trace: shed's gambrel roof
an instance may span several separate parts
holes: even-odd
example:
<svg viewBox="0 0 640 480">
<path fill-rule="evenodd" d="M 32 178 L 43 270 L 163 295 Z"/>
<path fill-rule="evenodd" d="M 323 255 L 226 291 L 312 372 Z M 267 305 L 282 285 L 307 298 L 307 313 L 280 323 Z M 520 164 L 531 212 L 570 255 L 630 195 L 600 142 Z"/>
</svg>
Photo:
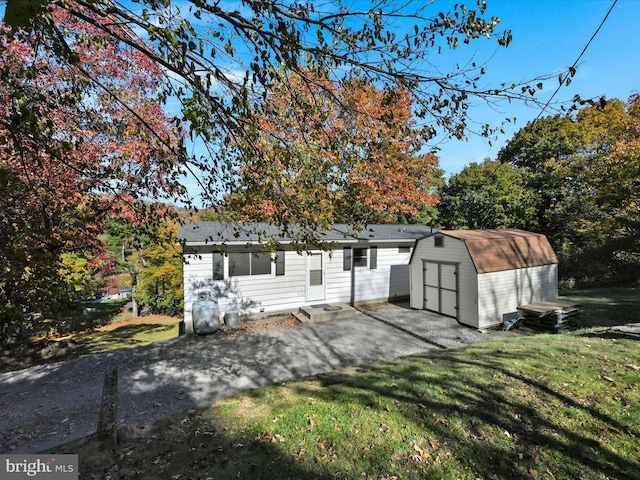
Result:
<svg viewBox="0 0 640 480">
<path fill-rule="evenodd" d="M 499 230 L 441 230 L 438 234 L 462 240 L 465 244 L 478 273 L 485 273 L 532 267 L 558 263 L 557 257 L 545 235 L 539 234 L 517 229 L 501 229 Z"/>
<path fill-rule="evenodd" d="M 181 225 L 179 229 L 178 238 L 188 245 L 237 245 L 258 242 L 273 238 L 284 244 L 291 242 L 291 238 L 282 234 L 278 228 L 270 224 L 264 223 L 241 223 L 205 222 L 191 222 Z M 414 241 L 434 231 L 432 227 L 421 225 L 391 225 L 383 224 L 367 225 L 363 230 L 355 232 L 352 227 L 345 224 L 336 224 L 331 230 L 321 233 L 320 237 L 322 241 L 344 243 Z"/>
</svg>

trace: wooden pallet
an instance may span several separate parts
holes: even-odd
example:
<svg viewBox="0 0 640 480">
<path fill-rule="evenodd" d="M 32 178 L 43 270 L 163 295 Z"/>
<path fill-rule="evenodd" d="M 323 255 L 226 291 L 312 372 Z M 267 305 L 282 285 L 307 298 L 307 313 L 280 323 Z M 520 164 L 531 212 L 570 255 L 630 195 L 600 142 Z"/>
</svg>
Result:
<svg viewBox="0 0 640 480">
<path fill-rule="evenodd" d="M 537 329 L 560 332 L 568 330 L 576 325 L 577 316 L 579 315 L 579 304 L 565 301 L 555 300 L 519 306 L 517 308 L 519 316 L 525 326 Z"/>
</svg>

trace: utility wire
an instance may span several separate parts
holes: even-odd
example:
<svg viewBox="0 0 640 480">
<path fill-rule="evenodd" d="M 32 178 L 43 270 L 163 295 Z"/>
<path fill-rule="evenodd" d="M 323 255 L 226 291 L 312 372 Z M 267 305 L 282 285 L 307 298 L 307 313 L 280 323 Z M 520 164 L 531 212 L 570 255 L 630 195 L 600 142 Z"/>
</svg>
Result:
<svg viewBox="0 0 640 480">
<path fill-rule="evenodd" d="M 611 12 L 619 0 L 614 0 L 611 6 L 600 24 L 585 46 L 580 54 L 576 60 L 573 64 L 568 70 L 575 73 L 576 69 L 576 66 L 604 24 Z M 553 99 L 559 91 L 561 87 L 565 84 L 566 79 L 563 79 L 559 84 L 557 88 L 537 116 L 535 120 L 539 119 L 550 104 Z"/>
</svg>

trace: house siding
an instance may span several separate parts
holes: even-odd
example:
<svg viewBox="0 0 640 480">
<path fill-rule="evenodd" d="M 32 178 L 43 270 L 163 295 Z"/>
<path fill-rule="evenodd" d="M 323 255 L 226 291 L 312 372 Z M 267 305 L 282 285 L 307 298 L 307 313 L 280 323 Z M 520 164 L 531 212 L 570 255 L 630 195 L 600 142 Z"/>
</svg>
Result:
<svg viewBox="0 0 640 480">
<path fill-rule="evenodd" d="M 200 294 L 205 292 L 218 300 L 220 307 L 220 315 L 231 309 L 247 315 L 280 311 L 292 311 L 303 305 L 318 303 L 318 300 L 307 302 L 306 254 L 299 254 L 293 250 L 285 250 L 285 276 L 275 276 L 275 264 L 272 264 L 272 275 L 240 276 L 214 281 L 212 277 L 213 267 L 213 255 L 210 251 L 214 247 L 185 247 L 184 288 L 185 321 L 190 321 L 193 302 L 198 300 Z M 399 253 L 399 246 L 413 246 L 413 241 L 405 241 L 388 245 L 377 245 L 377 269 L 369 269 L 369 259 L 367 267 L 355 267 L 353 279 L 352 272 L 344 270 L 343 259 L 343 248 L 339 247 L 330 252 L 325 252 L 325 303 L 351 302 L 351 286 L 353 281 L 355 285 L 354 300 L 358 302 L 389 299 L 409 295 L 409 261 L 411 253 Z M 350 244 L 354 248 L 359 247 L 370 248 L 372 244 Z M 224 259 L 225 277 L 228 277 L 228 257 Z M 229 251 L 247 251 L 242 247 L 225 249 Z"/>
<path fill-rule="evenodd" d="M 330 259 L 327 264 L 327 280 L 326 302 L 368 302 L 378 300 L 386 300 L 409 296 L 409 261 L 412 253 L 399 253 L 399 247 L 413 247 L 413 241 L 390 245 L 351 245 L 352 248 L 369 248 L 368 254 L 370 255 L 370 246 L 377 246 L 377 268 L 370 269 L 370 256 L 366 267 L 355 267 L 351 270 L 344 271 L 344 249 L 340 248 L 333 251 Z M 352 300 L 352 283 L 354 287 Z"/>
<path fill-rule="evenodd" d="M 225 280 L 213 280 L 213 253 L 202 253 L 203 247 L 197 255 L 187 253 L 191 248 L 185 252 L 184 279 L 184 302 L 185 308 L 184 315 L 185 321 L 192 321 L 191 313 L 193 302 L 198 300 L 201 293 L 209 295 L 218 300 L 221 317 L 225 311 L 233 310 L 248 314 L 288 309 L 306 299 L 306 258 L 293 251 L 284 251 L 285 259 L 285 274 L 281 276 L 275 276 L 275 264 L 272 264 L 272 273 L 268 275 L 263 275 L 228 277 L 228 256 L 224 261 Z M 247 251 L 244 249 L 230 249 L 230 251 Z"/>
<path fill-rule="evenodd" d="M 213 286 L 212 274 L 213 268 L 213 254 L 204 252 L 203 249 L 190 248 L 191 254 L 184 254 L 183 274 L 184 290 L 184 302 L 185 308 L 184 315 L 185 321 L 192 321 L 191 311 L 193 302 L 198 300 L 200 293 L 210 292 Z"/>
<path fill-rule="evenodd" d="M 481 328 L 496 325 L 502 322 L 504 314 L 515 312 L 518 306 L 533 303 L 557 299 L 558 284 L 556 263 L 542 266 L 510 270 L 481 274 L 478 278 L 479 303 L 478 307 L 479 317 L 478 327 Z"/>
</svg>

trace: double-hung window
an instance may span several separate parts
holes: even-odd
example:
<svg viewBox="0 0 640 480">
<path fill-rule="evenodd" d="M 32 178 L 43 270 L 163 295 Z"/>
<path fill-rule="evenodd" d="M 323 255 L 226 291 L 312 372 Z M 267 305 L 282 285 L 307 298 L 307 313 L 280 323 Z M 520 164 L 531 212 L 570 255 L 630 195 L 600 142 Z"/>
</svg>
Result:
<svg viewBox="0 0 640 480">
<path fill-rule="evenodd" d="M 229 255 L 229 277 L 244 276 L 266 275 L 271 274 L 271 256 L 269 252 L 231 252 Z"/>
<path fill-rule="evenodd" d="M 368 263 L 368 248 L 353 248 L 353 263 L 354 267 L 367 267 Z"/>
<path fill-rule="evenodd" d="M 280 250 L 275 253 L 274 263 L 271 253 L 267 251 L 257 252 L 231 252 L 227 254 L 228 262 L 228 277 L 267 275 L 272 275 L 272 264 L 275 264 L 275 276 L 283 276 L 285 273 L 285 252 Z M 213 255 L 213 280 L 225 280 L 225 255 L 216 251 Z"/>
<path fill-rule="evenodd" d="M 368 267 L 371 269 L 377 269 L 377 246 L 373 246 L 368 248 L 360 247 L 353 248 L 349 247 L 345 247 L 343 250 L 343 257 L 344 259 L 343 270 L 351 270 L 351 265 L 355 268 L 364 268 Z"/>
<path fill-rule="evenodd" d="M 219 252 L 213 252 L 213 280 L 224 280 L 224 255 Z"/>
</svg>

